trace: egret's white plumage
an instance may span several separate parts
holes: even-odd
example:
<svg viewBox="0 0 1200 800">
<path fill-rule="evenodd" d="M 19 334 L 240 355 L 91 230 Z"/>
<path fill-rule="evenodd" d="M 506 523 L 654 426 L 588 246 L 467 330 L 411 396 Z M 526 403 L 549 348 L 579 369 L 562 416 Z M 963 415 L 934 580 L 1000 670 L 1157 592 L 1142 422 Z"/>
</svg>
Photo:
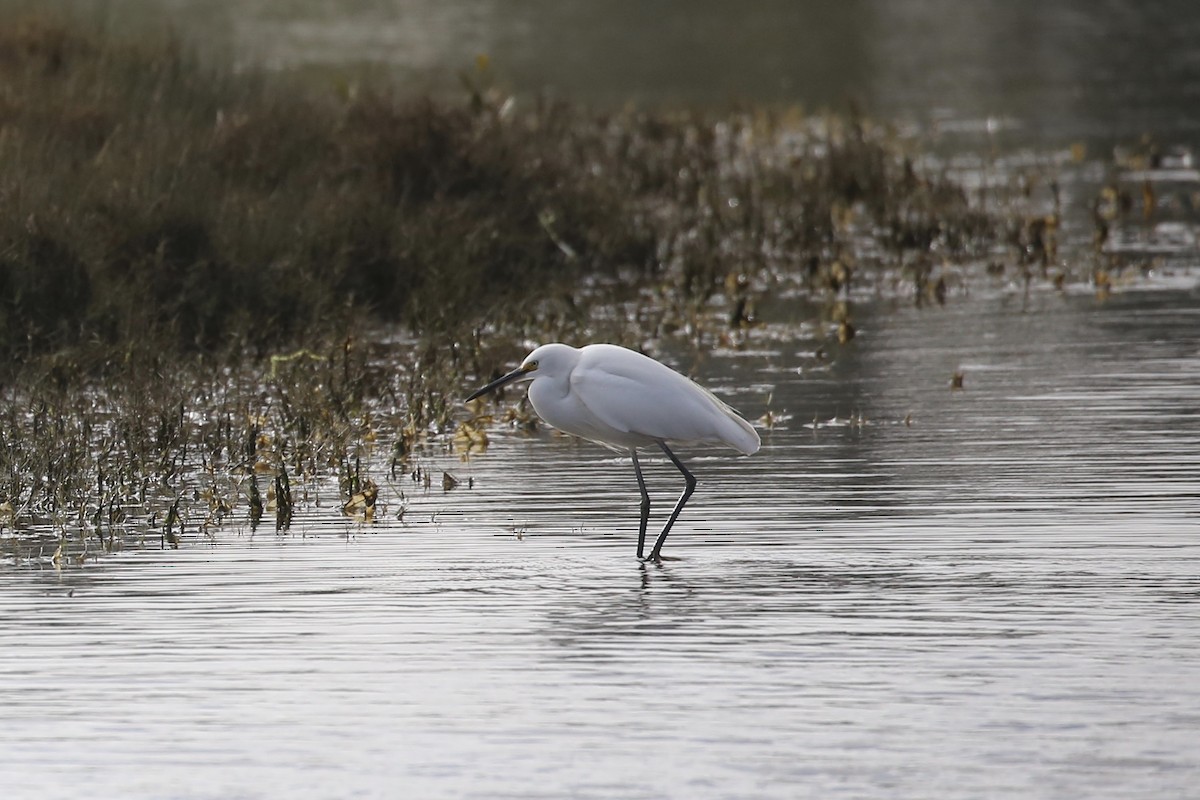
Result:
<svg viewBox="0 0 1200 800">
<path fill-rule="evenodd" d="M 553 342 L 533 350 L 517 369 L 471 394 L 468 401 L 514 381 L 530 380 L 529 399 L 538 415 L 553 427 L 631 455 L 643 499 L 637 556 L 641 559 L 650 504 L 637 455 L 637 448 L 657 445 L 685 476 L 686 487 L 649 558 L 657 560 L 668 532 L 694 488 L 695 480 L 666 444 L 720 443 L 749 456 L 758 450 L 761 442 L 755 429 L 727 405 L 693 381 L 645 355 L 611 344 L 594 344 L 579 348 Z"/>
</svg>

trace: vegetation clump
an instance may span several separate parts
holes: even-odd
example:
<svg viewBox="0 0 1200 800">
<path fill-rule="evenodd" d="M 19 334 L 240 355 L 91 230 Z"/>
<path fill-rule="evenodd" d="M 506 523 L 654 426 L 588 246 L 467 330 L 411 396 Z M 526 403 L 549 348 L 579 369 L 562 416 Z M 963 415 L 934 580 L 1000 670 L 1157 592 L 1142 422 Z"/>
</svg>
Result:
<svg viewBox="0 0 1200 800">
<path fill-rule="evenodd" d="M 0 30 L 0 77 L 9 89 L 0 101 L 0 345 L 18 359 L 91 341 L 116 346 L 147 337 L 175 351 L 211 351 L 232 340 L 256 349 L 309 338 L 314 330 L 338 331 L 350 316 L 402 322 L 417 330 L 443 330 L 466 316 L 476 294 L 501 295 L 561 269 L 562 257 L 539 216 L 553 209 L 560 235 L 573 241 L 591 269 L 605 264 L 622 236 L 605 225 L 606 199 L 536 143 L 561 135 L 547 117 L 525 124 L 503 122 L 491 113 L 393 97 L 381 89 L 343 98 L 256 76 L 225 75 L 199 64 L 175 41 L 138 45 L 88 39 L 36 20 Z"/>
</svg>

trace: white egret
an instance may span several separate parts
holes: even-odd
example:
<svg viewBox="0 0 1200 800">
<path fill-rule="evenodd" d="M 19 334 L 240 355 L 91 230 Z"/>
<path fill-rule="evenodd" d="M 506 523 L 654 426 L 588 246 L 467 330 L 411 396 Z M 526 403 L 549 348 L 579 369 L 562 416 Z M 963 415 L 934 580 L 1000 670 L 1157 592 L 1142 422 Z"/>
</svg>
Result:
<svg viewBox="0 0 1200 800">
<path fill-rule="evenodd" d="M 637 556 L 642 559 L 651 502 L 638 460 L 638 448 L 657 445 L 685 477 L 685 487 L 648 558 L 657 562 L 669 531 L 694 490 L 696 479 L 668 446 L 668 442 L 685 444 L 705 442 L 725 444 L 748 456 L 760 449 L 760 436 L 746 420 L 704 388 L 670 368 L 638 352 L 610 344 L 592 344 L 579 349 L 556 342 L 533 349 L 518 368 L 469 395 L 468 402 L 512 382 L 532 381 L 527 394 L 537 414 L 554 428 L 630 454 L 642 497 Z"/>
</svg>

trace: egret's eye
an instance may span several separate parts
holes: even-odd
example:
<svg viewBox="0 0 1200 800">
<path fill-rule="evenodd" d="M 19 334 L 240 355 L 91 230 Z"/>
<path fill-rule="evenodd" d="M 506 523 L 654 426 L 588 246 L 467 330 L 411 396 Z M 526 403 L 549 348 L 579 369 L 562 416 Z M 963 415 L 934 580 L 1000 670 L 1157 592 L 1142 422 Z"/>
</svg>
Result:
<svg viewBox="0 0 1200 800">
<path fill-rule="evenodd" d="M 532 371 L 538 369 L 538 361 L 535 360 L 528 363 L 527 367 L 527 371 Z"/>
</svg>

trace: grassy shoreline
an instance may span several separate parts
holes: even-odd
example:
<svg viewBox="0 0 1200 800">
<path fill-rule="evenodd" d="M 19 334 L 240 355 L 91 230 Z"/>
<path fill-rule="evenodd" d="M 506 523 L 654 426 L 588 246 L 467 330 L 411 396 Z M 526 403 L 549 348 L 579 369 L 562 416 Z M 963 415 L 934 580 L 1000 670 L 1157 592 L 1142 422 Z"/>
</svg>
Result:
<svg viewBox="0 0 1200 800">
<path fill-rule="evenodd" d="M 732 114 L 627 111 L 601 115 L 560 103 L 517 104 L 488 88 L 486 71 L 470 76 L 460 104 L 404 97 L 385 85 L 320 90 L 261 73 L 229 74 L 203 64 L 172 38 L 137 44 L 102 38 L 50 19 L 34 17 L 0 23 L 0 342 L 5 357 L 0 374 L 0 527 L 14 532 L 37 522 L 113 543 L 115 530 L 198 528 L 283 504 L 289 485 L 336 474 L 347 505 L 375 485 L 361 467 L 364 448 L 385 448 L 400 462 L 431 436 L 449 448 L 460 388 L 513 358 L 527 340 L 606 339 L 636 346 L 661 336 L 732 337 L 753 324 L 755 299 L 786 282 L 817 298 L 843 297 L 847 285 L 890 277 L 919 301 L 944 302 L 943 264 L 979 264 L 1013 251 L 1018 269 L 1047 268 L 1055 226 L 1008 203 L 1002 191 L 969 192 L 941 171 L 923 172 L 908 143 L 871 122 L 758 108 Z"/>
</svg>

